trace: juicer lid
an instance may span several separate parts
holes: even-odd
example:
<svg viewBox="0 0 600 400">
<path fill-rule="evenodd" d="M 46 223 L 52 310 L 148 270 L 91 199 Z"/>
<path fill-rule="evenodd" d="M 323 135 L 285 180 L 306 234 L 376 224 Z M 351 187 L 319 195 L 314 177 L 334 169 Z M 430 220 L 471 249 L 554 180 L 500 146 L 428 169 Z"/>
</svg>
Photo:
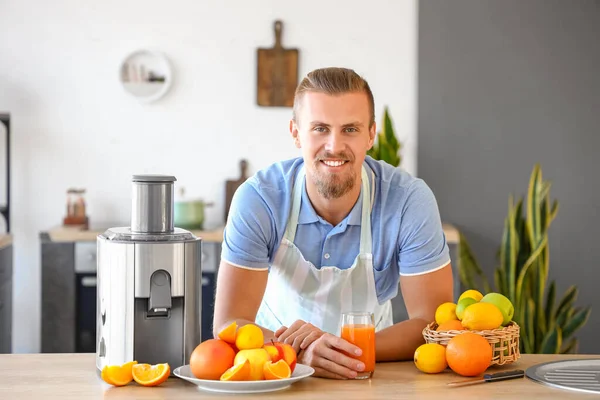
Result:
<svg viewBox="0 0 600 400">
<path fill-rule="evenodd" d="M 177 180 L 174 176 L 157 174 L 139 174 L 133 175 L 132 182 L 150 183 L 157 183 L 174 182 Z"/>
</svg>

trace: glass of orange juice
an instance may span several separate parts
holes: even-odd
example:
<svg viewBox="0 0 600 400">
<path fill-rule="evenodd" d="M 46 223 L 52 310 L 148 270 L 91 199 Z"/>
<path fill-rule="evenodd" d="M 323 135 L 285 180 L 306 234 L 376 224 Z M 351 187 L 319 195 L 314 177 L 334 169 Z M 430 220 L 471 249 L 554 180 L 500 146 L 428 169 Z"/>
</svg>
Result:
<svg viewBox="0 0 600 400">
<path fill-rule="evenodd" d="M 347 312 L 342 314 L 342 319 L 341 338 L 361 348 L 362 352 L 361 356 L 349 355 L 363 362 L 366 367 L 363 371 L 358 372 L 356 379 L 366 379 L 372 377 L 375 367 L 375 330 L 374 317 L 373 313 L 363 312 Z"/>
</svg>

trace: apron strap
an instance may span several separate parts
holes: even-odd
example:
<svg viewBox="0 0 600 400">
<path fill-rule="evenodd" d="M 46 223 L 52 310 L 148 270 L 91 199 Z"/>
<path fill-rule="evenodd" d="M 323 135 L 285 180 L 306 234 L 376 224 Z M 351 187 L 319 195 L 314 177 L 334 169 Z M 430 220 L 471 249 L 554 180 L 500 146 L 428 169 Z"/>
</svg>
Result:
<svg viewBox="0 0 600 400">
<path fill-rule="evenodd" d="M 303 165 L 299 171 L 296 178 L 294 185 L 293 192 L 293 199 L 291 213 L 288 219 L 286 230 L 284 236 L 289 242 L 293 243 L 294 241 L 298 223 L 301 201 L 302 192 L 304 187 L 305 178 L 305 170 Z"/>
</svg>

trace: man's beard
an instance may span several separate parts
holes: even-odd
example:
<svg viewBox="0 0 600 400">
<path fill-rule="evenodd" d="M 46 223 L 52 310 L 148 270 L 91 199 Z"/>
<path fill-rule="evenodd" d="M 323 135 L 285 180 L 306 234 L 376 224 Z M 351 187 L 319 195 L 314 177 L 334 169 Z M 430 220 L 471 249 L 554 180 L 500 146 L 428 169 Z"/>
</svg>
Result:
<svg viewBox="0 0 600 400">
<path fill-rule="evenodd" d="M 356 173 L 351 168 L 349 173 L 340 174 L 332 173 L 325 173 L 320 170 L 321 159 L 337 158 L 349 161 L 354 160 L 342 153 L 341 156 L 333 157 L 326 155 L 321 157 L 317 157 L 314 164 L 315 166 L 313 178 L 318 191 L 325 199 L 336 199 L 341 197 L 350 191 L 354 186 L 356 179 Z"/>
</svg>

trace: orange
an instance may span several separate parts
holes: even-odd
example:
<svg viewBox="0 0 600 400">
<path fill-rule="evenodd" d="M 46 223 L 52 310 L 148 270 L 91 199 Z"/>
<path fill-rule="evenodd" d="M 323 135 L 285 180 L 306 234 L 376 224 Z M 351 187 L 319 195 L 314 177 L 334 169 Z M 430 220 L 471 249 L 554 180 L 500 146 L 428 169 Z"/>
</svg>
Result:
<svg viewBox="0 0 600 400">
<path fill-rule="evenodd" d="M 137 364 L 137 361 L 132 361 L 120 365 L 116 365 L 106 366 L 102 369 L 101 374 L 102 379 L 107 383 L 116 386 L 123 386 L 128 384 L 133 380 L 132 373 L 132 369 L 133 365 Z"/>
<path fill-rule="evenodd" d="M 218 333 L 218 338 L 230 344 L 235 344 L 236 338 L 237 325 L 236 320 L 229 325 Z"/>
<path fill-rule="evenodd" d="M 159 385 L 164 382 L 169 378 L 170 374 L 170 367 L 168 363 L 163 363 L 154 365 L 146 364 L 137 364 L 133 366 L 132 371 L 133 379 L 139 384 L 143 386 L 155 386 Z"/>
<path fill-rule="evenodd" d="M 456 373 L 463 376 L 477 376 L 483 373 L 490 365 L 493 355 L 492 347 L 484 337 L 475 333 L 468 332 L 457 335 L 450 340 L 446 347 L 446 359 L 449 366 Z"/>
<path fill-rule="evenodd" d="M 414 354 L 414 362 L 416 367 L 423 372 L 432 374 L 444 371 L 448 366 L 446 360 L 446 354 L 445 356 L 446 349 L 443 345 L 436 343 L 429 343 L 418 346 Z"/>
<path fill-rule="evenodd" d="M 245 381 L 250 380 L 251 368 L 250 362 L 246 359 L 245 362 L 233 366 L 223 373 L 220 378 L 221 381 Z"/>
<path fill-rule="evenodd" d="M 274 363 L 272 362 L 267 362 L 263 365 L 264 375 L 264 380 L 274 380 L 281 379 L 290 378 L 291 374 L 291 370 L 288 364 L 282 359 Z"/>
<path fill-rule="evenodd" d="M 436 329 L 436 331 L 440 331 L 459 330 L 465 330 L 460 320 L 449 320 L 439 325 Z"/>
<path fill-rule="evenodd" d="M 234 365 L 234 359 L 236 354 L 230 344 L 220 339 L 208 339 L 198 345 L 193 351 L 190 357 L 190 368 L 193 375 L 198 379 L 219 380 L 222 374 Z"/>
</svg>

